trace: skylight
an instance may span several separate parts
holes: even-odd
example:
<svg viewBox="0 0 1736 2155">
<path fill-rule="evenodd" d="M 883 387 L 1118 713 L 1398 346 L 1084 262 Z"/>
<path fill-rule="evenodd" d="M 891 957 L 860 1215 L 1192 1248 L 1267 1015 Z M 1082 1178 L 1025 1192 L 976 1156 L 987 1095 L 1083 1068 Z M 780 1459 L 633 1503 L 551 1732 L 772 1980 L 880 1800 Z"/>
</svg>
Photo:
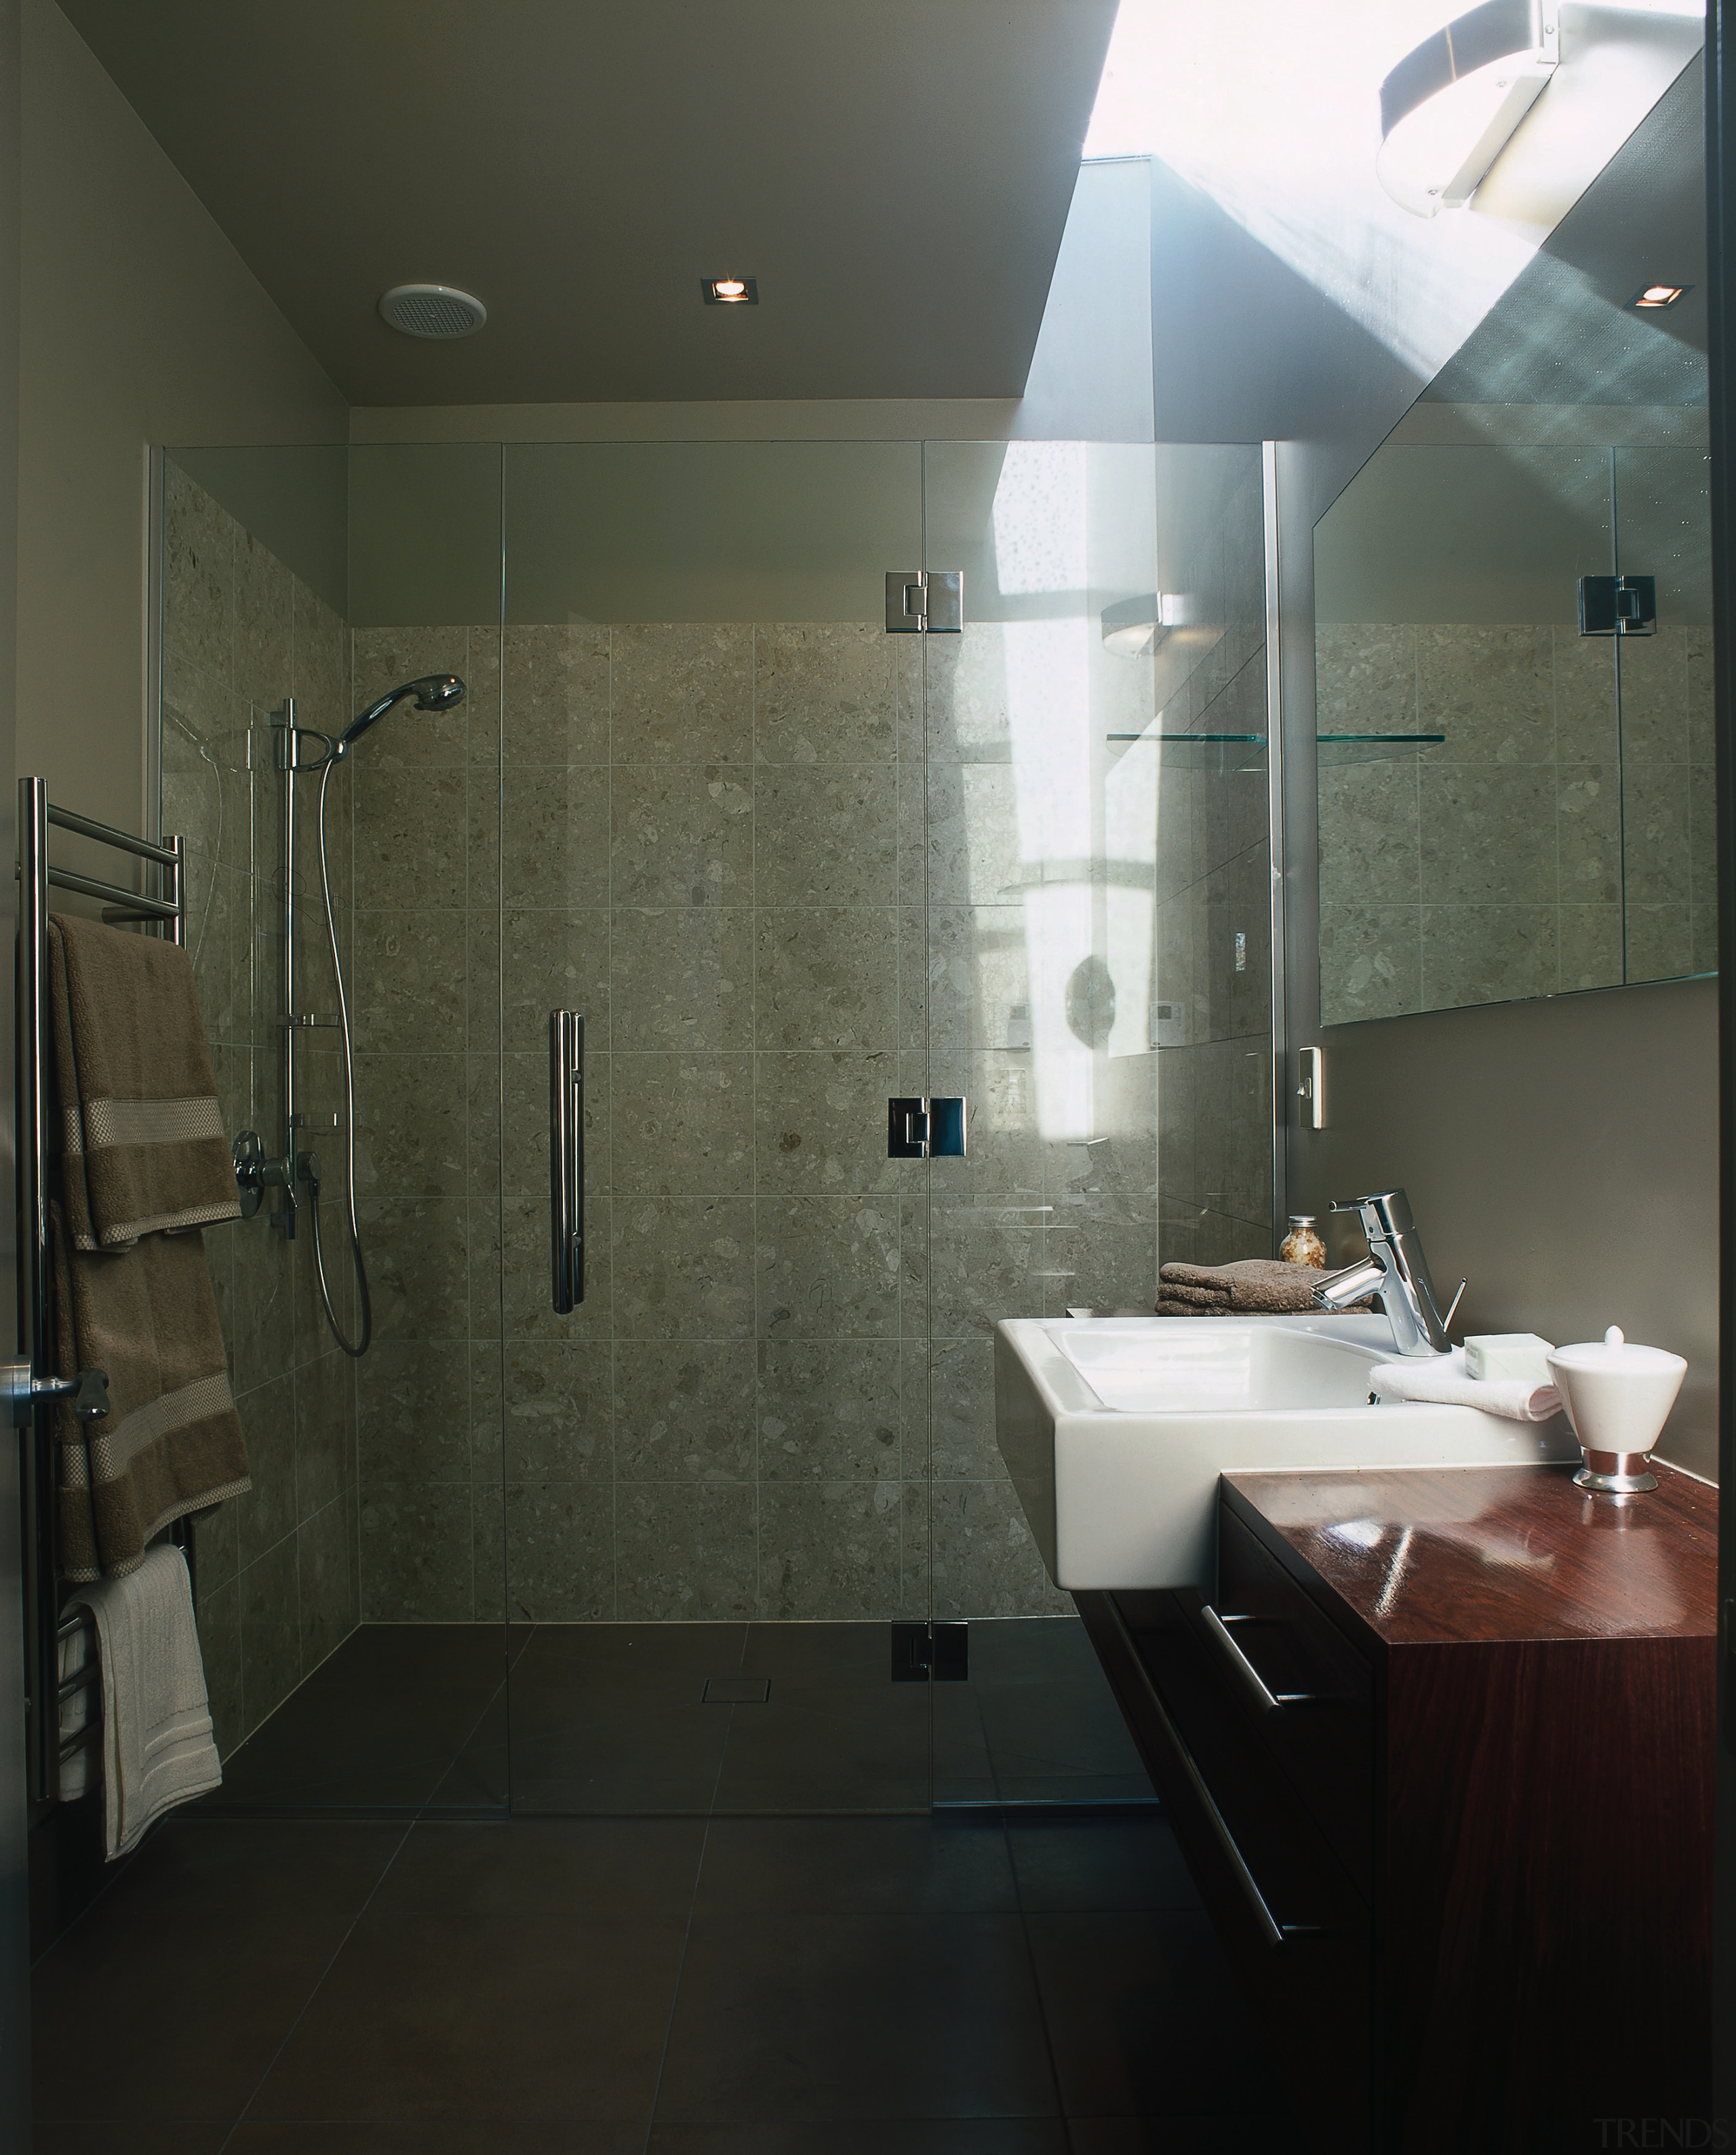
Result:
<svg viewBox="0 0 1736 2155">
<path fill-rule="evenodd" d="M 1308 8 L 1291 0 L 1215 0 L 1207 10 L 1173 0 L 1121 0 L 1083 151 L 1087 158 L 1148 155 L 1162 161 L 1426 378 L 1436 371 L 1529 261 L 1545 228 L 1485 208 L 1420 221 L 1386 197 L 1375 174 L 1380 143 L 1380 84 L 1395 64 L 1458 12 L 1452 0 L 1334 0 Z M 1572 153 L 1584 164 L 1583 185 L 1631 131 L 1682 63 L 1679 56 L 1636 69 L 1629 42 L 1621 70 L 1598 71 L 1564 39 L 1563 76 L 1579 61 L 1589 84 L 1611 102 L 1598 143 L 1587 144 L 1584 98 Z M 1698 0 L 1645 0 L 1628 15 L 1698 18 Z"/>
</svg>

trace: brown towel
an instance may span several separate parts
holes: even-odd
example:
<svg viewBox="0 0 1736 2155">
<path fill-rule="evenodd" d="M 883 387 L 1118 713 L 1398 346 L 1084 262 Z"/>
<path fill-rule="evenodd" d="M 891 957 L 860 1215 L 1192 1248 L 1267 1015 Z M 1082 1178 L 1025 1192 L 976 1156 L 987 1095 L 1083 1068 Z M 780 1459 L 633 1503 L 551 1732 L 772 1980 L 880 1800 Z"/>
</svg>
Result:
<svg viewBox="0 0 1736 2155">
<path fill-rule="evenodd" d="M 1314 1292 L 1336 1274 L 1281 1260 L 1248 1258 L 1214 1267 L 1171 1262 L 1162 1265 L 1156 1314 L 1200 1317 L 1236 1314 L 1319 1313 Z M 1366 1297 L 1354 1306 L 1356 1309 L 1370 1309 L 1371 1300 Z"/>
<path fill-rule="evenodd" d="M 233 1401 L 211 1277 L 200 1234 L 152 1235 L 131 1249 L 90 1255 L 72 1250 L 58 1203 L 51 1206 L 57 1370 L 69 1376 L 80 1369 L 100 1368 L 109 1378 L 110 1412 L 103 1420 L 81 1424 L 67 1400 L 57 1405 L 59 1555 L 62 1575 L 78 1582 L 124 1574 L 137 1568 L 152 1537 L 172 1521 L 246 1492 L 251 1487 L 241 1426 Z"/>
<path fill-rule="evenodd" d="M 152 1232 L 192 1228 L 240 1216 L 234 1177 L 190 959 L 184 950 L 160 939 L 57 914 L 49 923 L 49 975 L 66 1226 L 79 1252 L 125 1248 Z"/>
<path fill-rule="evenodd" d="M 56 1369 L 63 1376 L 99 1368 L 110 1378 L 110 1414 L 100 1422 L 79 1424 L 67 1401 L 57 1407 L 59 1559 L 63 1576 L 81 1582 L 136 1570 L 151 1538 L 176 1518 L 207 1509 L 252 1486 L 200 1226 L 239 1216 L 233 1172 L 218 1107 L 212 1061 L 187 952 L 164 941 L 63 915 L 49 920 L 49 986 L 61 1147 L 59 1199 L 51 1205 Z"/>
</svg>

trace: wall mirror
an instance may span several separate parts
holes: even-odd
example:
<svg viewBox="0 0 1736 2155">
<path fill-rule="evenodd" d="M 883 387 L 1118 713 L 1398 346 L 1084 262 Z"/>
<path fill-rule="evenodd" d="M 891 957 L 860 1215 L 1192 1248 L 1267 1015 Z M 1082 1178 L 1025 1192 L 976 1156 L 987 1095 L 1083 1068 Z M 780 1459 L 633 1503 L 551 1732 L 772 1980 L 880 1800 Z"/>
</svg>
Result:
<svg viewBox="0 0 1736 2155">
<path fill-rule="evenodd" d="M 1323 1024 L 1695 975 L 1716 969 L 1702 86 L 1698 60 L 1675 84 L 1315 526 L 1321 999 Z"/>
</svg>

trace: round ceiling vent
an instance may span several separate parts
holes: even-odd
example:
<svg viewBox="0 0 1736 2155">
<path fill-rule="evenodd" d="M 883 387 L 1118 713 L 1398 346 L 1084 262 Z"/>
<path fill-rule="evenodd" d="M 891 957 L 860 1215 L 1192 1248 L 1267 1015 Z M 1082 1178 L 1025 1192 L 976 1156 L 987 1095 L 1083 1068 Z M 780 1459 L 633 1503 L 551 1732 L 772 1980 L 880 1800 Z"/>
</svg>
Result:
<svg viewBox="0 0 1736 2155">
<path fill-rule="evenodd" d="M 407 335 L 435 340 L 448 340 L 466 337 L 482 329 L 487 320 L 487 310 L 475 296 L 455 289 L 433 284 L 408 284 L 387 290 L 379 302 L 379 312 L 387 324 Z"/>
</svg>

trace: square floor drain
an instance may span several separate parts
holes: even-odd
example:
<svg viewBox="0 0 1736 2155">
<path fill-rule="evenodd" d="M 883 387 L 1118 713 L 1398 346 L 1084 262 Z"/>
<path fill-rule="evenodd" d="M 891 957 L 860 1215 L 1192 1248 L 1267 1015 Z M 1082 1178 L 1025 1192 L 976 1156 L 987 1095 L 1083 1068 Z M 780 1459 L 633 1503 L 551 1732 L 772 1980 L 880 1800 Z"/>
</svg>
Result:
<svg viewBox="0 0 1736 2155">
<path fill-rule="evenodd" d="M 702 1702 L 735 1705 L 769 1702 L 770 1679 L 745 1676 L 732 1676 L 707 1679 L 702 1694 Z"/>
</svg>

